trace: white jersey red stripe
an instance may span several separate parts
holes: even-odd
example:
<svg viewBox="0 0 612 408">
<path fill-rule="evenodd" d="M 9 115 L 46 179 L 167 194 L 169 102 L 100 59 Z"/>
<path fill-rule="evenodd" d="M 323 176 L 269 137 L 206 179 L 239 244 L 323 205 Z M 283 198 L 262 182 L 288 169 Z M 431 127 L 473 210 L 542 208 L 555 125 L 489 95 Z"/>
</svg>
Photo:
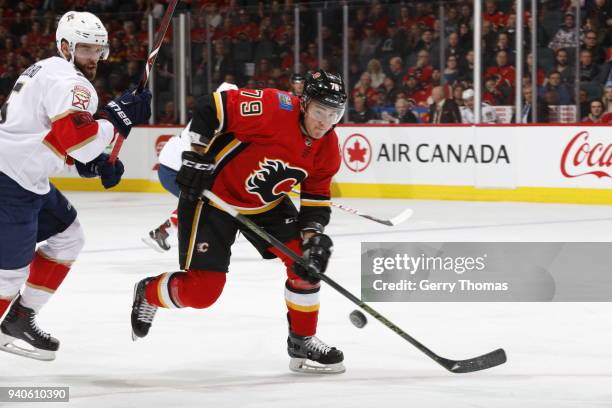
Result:
<svg viewBox="0 0 612 408">
<path fill-rule="evenodd" d="M 97 111 L 98 97 L 93 85 L 69 62 L 59 57 L 52 57 L 37 62 L 22 73 L 18 78 L 12 92 L 3 107 L 0 119 L 0 170 L 24 188 L 38 194 L 45 194 L 50 190 L 48 177 L 61 170 L 69 157 L 85 163 L 97 157 L 111 141 L 114 134 L 113 126 L 106 120 L 92 121 L 92 115 Z M 62 131 L 53 132 L 54 124 Z M 70 132 L 64 130 L 69 128 Z"/>
</svg>

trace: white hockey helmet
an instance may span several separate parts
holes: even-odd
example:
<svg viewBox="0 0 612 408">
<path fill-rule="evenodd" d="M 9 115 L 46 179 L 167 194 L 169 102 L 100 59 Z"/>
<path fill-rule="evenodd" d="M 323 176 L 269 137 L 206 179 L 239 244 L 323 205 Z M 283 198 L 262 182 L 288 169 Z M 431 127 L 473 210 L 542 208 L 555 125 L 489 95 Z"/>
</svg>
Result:
<svg viewBox="0 0 612 408">
<path fill-rule="evenodd" d="M 92 13 L 86 12 L 69 11 L 62 16 L 59 21 L 56 32 L 56 45 L 59 52 L 62 57 L 61 44 L 62 40 L 66 40 L 69 44 L 69 48 L 72 58 L 71 63 L 74 59 L 75 51 L 77 43 L 100 45 L 102 46 L 102 52 L 100 58 L 104 60 L 108 58 L 109 53 L 108 34 L 106 29 L 99 18 Z"/>
</svg>

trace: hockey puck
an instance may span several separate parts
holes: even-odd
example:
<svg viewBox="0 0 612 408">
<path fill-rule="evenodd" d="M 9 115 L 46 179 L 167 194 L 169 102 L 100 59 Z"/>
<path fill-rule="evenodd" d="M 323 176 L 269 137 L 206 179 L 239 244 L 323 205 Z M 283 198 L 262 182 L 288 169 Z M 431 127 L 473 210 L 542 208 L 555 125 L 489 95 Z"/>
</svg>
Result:
<svg viewBox="0 0 612 408">
<path fill-rule="evenodd" d="M 362 328 L 367 324 L 367 320 L 365 315 L 360 311 L 359 310 L 355 310 L 350 313 L 349 317 L 351 322 L 354 326 L 358 328 Z"/>
</svg>

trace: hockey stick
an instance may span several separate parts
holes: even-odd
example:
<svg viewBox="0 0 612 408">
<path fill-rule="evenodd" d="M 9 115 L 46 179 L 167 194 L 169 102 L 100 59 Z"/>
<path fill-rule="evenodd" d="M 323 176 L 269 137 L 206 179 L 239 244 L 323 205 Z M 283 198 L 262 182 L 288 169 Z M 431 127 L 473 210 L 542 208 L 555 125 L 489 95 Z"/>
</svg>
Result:
<svg viewBox="0 0 612 408">
<path fill-rule="evenodd" d="M 452 373 L 467 373 L 491 368 L 502 364 L 506 362 L 506 354 L 502 348 L 474 358 L 463 360 L 452 360 L 439 356 L 417 340 L 412 337 L 397 326 L 325 274 L 319 274 L 318 277 L 391 330 L 410 343 L 433 360 Z M 203 195 L 220 208 L 241 223 L 251 231 L 297 263 L 308 269 L 306 261 L 274 237 L 270 235 L 245 216 L 241 214 L 233 207 L 225 202 L 209 190 L 204 190 Z"/>
<path fill-rule="evenodd" d="M 408 207 L 396 216 L 390 219 L 381 219 L 368 214 L 363 213 L 359 210 L 346 206 L 332 202 L 330 203 L 334 207 L 350 213 L 370 220 L 384 225 L 391 226 L 396 226 L 404 222 L 413 215 L 414 211 Z M 291 190 L 294 194 L 299 194 L 300 192 L 296 190 Z"/>
<path fill-rule="evenodd" d="M 148 57 L 142 77 L 137 88 L 134 93 L 138 93 L 142 92 L 148 81 L 151 70 L 154 64 L 173 15 L 177 4 L 179 0 L 171 0 L 159 26 L 154 42 L 152 50 Z M 116 135 L 117 139 L 113 147 L 111 154 L 109 158 L 109 162 L 114 163 L 116 160 L 125 138 L 118 133 Z"/>
</svg>

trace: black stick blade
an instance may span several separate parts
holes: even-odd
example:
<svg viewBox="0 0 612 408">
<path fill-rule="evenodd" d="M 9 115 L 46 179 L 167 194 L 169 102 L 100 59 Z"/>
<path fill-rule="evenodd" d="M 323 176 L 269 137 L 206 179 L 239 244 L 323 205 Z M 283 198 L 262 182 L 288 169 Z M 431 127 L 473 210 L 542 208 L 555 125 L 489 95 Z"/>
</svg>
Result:
<svg viewBox="0 0 612 408">
<path fill-rule="evenodd" d="M 466 373 L 478 371 L 491 368 L 505 363 L 507 359 L 504 349 L 498 349 L 491 352 L 471 359 L 463 360 L 451 360 L 442 358 L 438 362 L 449 371 L 455 373 Z"/>
</svg>

